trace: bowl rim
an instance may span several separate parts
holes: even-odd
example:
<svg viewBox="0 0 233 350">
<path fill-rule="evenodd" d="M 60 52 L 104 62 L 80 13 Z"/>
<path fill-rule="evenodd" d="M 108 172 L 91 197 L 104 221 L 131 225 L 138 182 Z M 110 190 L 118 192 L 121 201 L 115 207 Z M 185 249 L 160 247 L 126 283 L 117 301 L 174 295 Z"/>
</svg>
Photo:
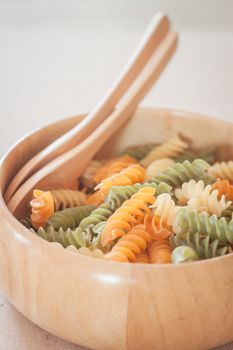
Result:
<svg viewBox="0 0 233 350">
<path fill-rule="evenodd" d="M 37 244 L 37 246 L 41 245 L 50 251 L 53 249 L 59 249 L 60 253 L 64 254 L 64 258 L 72 255 L 75 260 L 86 259 L 93 260 L 93 257 L 80 254 L 69 250 L 63 247 L 56 246 L 35 234 L 29 229 L 24 226 L 9 210 L 4 200 L 2 192 L 0 192 L 0 211 L 4 214 L 5 218 L 10 217 L 12 221 L 11 226 L 15 228 L 15 234 L 27 244 Z M 191 262 L 187 262 L 182 264 L 151 264 L 135 263 L 125 262 L 123 265 L 122 262 L 108 261 L 103 259 L 95 258 L 94 257 L 95 265 L 110 266 L 109 264 L 113 264 L 117 267 L 125 266 L 125 268 L 132 268 L 132 266 L 137 269 L 144 269 L 148 270 L 155 269 L 171 269 L 184 268 L 188 269 L 192 266 L 196 266 L 202 264 L 214 264 L 224 260 L 231 259 L 233 255 L 233 252 L 226 255 L 212 258 L 199 260 Z M 180 118 L 188 118 L 190 117 L 199 119 L 200 118 L 223 123 L 225 124 L 232 125 L 233 123 L 230 121 L 195 112 L 186 111 L 181 109 L 171 108 L 151 107 L 138 107 L 135 112 L 149 110 L 159 113 L 166 113 L 170 116 L 176 116 Z M 79 113 L 81 114 L 63 118 L 51 123 L 47 123 L 41 127 L 33 129 L 33 130 L 27 133 L 14 143 L 5 153 L 0 160 L 0 169 L 12 151 L 28 138 L 34 134 L 50 126 L 54 126 L 60 122 L 64 122 L 64 119 L 69 120 L 80 118 L 80 120 L 85 117 L 88 113 Z"/>
</svg>

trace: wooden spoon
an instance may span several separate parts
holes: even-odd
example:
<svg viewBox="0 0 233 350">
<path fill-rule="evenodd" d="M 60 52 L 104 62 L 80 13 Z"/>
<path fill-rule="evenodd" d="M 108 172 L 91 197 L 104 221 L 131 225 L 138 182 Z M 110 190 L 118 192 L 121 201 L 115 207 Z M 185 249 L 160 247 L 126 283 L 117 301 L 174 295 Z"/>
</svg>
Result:
<svg viewBox="0 0 233 350">
<path fill-rule="evenodd" d="M 135 80 L 156 49 L 169 31 L 170 25 L 168 17 L 160 13 L 155 15 L 144 34 L 135 51 L 122 72 L 102 99 L 92 111 L 76 126 L 68 132 L 59 138 L 37 154 L 22 167 L 13 179 L 7 189 L 4 198 L 7 204 L 20 185 L 34 173 L 49 162 L 69 150 L 76 146 L 86 138 L 114 109 L 116 105 Z"/>
<path fill-rule="evenodd" d="M 154 53 L 134 85 L 128 92 L 121 105 L 104 121 L 95 130 L 95 131 L 80 144 L 64 154 L 55 159 L 45 166 L 30 178 L 19 188 L 10 201 L 8 206 L 12 213 L 18 217 L 25 212 L 25 207 L 32 195 L 32 190 L 36 187 L 42 189 L 67 188 L 80 176 L 89 162 L 98 151 L 111 136 L 127 121 L 134 111 L 139 103 L 153 85 L 165 67 L 174 52 L 177 45 L 177 34 L 173 32 L 169 32 L 161 43 L 159 47 Z"/>
</svg>

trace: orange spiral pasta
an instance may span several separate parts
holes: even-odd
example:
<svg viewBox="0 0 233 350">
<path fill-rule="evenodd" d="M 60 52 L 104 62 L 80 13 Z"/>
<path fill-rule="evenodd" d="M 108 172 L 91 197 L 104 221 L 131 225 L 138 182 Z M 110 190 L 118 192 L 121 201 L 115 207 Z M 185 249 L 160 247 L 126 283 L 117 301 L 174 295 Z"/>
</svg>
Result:
<svg viewBox="0 0 233 350">
<path fill-rule="evenodd" d="M 104 179 L 113 175 L 119 172 L 126 167 L 131 164 L 137 163 L 137 160 L 136 160 L 132 157 L 128 155 L 124 155 L 124 156 L 117 158 L 114 159 L 109 161 L 97 171 L 93 179 L 94 179 L 95 183 L 98 183 Z"/>
<path fill-rule="evenodd" d="M 148 214 L 146 214 L 144 220 L 144 224 L 147 231 L 148 232 L 149 232 L 154 240 L 163 240 L 167 238 L 171 235 L 171 227 L 169 227 L 164 221 L 163 223 L 161 219 L 159 216 Z"/>
<path fill-rule="evenodd" d="M 151 187 L 142 188 L 129 199 L 124 202 L 121 207 L 116 210 L 113 215 L 110 216 L 107 221 L 104 229 L 101 236 L 101 243 L 104 247 L 115 239 L 123 236 L 130 231 L 133 226 L 143 223 L 144 217 L 145 215 L 150 213 L 148 206 L 154 203 L 155 199 L 154 195 L 155 189 Z"/>
<path fill-rule="evenodd" d="M 35 190 L 33 192 L 34 199 L 32 199 L 30 203 L 31 207 L 31 218 L 32 224 L 34 228 L 44 227 L 46 222 L 54 213 L 54 203 L 52 195 L 50 191 L 44 192 L 45 191 Z"/>
<path fill-rule="evenodd" d="M 233 185 L 230 184 L 228 180 L 222 180 L 218 179 L 212 186 L 212 187 L 214 190 L 217 189 L 219 193 L 218 195 L 218 199 L 221 199 L 222 195 L 225 195 L 225 199 L 228 200 L 233 200 Z"/>
<path fill-rule="evenodd" d="M 150 262 L 148 255 L 146 251 L 143 252 L 139 255 L 138 255 L 134 261 L 134 263 L 138 263 L 149 264 Z"/>
<path fill-rule="evenodd" d="M 117 186 L 132 185 L 136 183 L 144 182 L 145 178 L 145 169 L 141 166 L 138 164 L 132 164 L 134 165 L 130 165 L 126 168 L 125 168 L 118 173 L 113 175 L 112 176 L 101 181 L 101 183 L 94 189 L 99 189 L 106 195 L 111 187 L 113 186 Z"/>
<path fill-rule="evenodd" d="M 152 241 L 148 246 L 148 252 L 150 263 L 159 264 L 167 263 L 171 263 L 171 257 L 172 249 L 168 241 L 166 240 L 162 240 L 158 241 Z"/>
<path fill-rule="evenodd" d="M 136 257 L 140 255 L 146 248 L 148 244 L 152 239 L 149 233 L 145 231 L 145 225 L 137 225 L 132 228 L 130 232 L 129 232 L 119 239 L 117 243 L 113 247 L 110 253 L 105 254 L 105 259 L 113 261 L 130 262 L 135 261 Z"/>
<path fill-rule="evenodd" d="M 95 192 L 88 197 L 87 202 L 88 205 L 94 205 L 98 206 L 102 204 L 104 201 L 104 194 L 99 190 Z"/>
</svg>

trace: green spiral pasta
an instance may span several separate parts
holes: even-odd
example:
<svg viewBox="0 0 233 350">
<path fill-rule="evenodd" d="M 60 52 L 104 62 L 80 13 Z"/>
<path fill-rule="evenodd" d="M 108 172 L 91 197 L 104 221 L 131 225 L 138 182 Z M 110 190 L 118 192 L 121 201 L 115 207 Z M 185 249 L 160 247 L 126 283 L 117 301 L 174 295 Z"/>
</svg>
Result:
<svg viewBox="0 0 233 350">
<path fill-rule="evenodd" d="M 52 195 L 54 203 L 54 207 L 55 211 L 59 211 L 64 209 L 73 207 L 82 206 L 86 204 L 86 195 L 80 191 L 67 189 L 61 189 L 59 190 L 52 190 L 50 191 Z"/>
<path fill-rule="evenodd" d="M 180 237 L 180 235 L 171 235 L 169 240 L 173 248 L 186 245 L 196 250 L 200 258 L 203 259 L 211 258 L 224 255 L 230 252 L 229 247 L 225 246 L 221 246 L 218 239 L 215 240 L 211 242 L 210 237 L 211 236 L 207 236 L 203 238 L 201 236 L 199 233 L 191 234 L 189 231 L 188 233 L 183 236 L 185 237 Z"/>
<path fill-rule="evenodd" d="M 209 146 L 211 147 L 207 147 L 205 150 L 197 151 L 199 152 L 186 151 L 181 155 L 174 160 L 177 162 L 182 162 L 186 160 L 190 161 L 194 161 L 196 159 L 202 159 L 209 163 L 209 164 L 213 164 L 215 160 L 215 157 L 216 147 L 215 147 Z"/>
<path fill-rule="evenodd" d="M 156 189 L 156 193 L 157 195 L 163 193 L 168 193 L 170 192 L 172 188 L 168 184 L 161 182 L 160 184 L 150 183 L 139 184 L 139 183 L 133 185 L 121 186 L 114 186 L 110 189 L 105 201 L 109 205 L 112 210 L 114 210 L 118 208 L 122 205 L 125 200 L 127 200 L 141 188 L 150 186 Z"/>
<path fill-rule="evenodd" d="M 20 223 L 24 225 L 25 227 L 29 229 L 33 228 L 31 220 L 29 217 L 24 216 L 24 218 L 23 216 L 20 220 Z"/>
<path fill-rule="evenodd" d="M 215 215 L 210 216 L 205 212 L 199 213 L 195 210 L 183 207 L 178 210 L 176 221 L 174 225 L 173 229 L 176 234 L 180 234 L 189 232 L 193 234 L 197 232 L 201 233 L 202 235 L 206 235 L 210 236 L 211 241 L 218 239 L 221 244 L 225 244 L 228 242 L 232 244 L 233 242 L 233 220 L 230 221 L 223 217 L 219 218 Z"/>
<path fill-rule="evenodd" d="M 95 208 L 95 206 L 89 205 L 85 205 L 87 206 L 83 206 L 71 208 L 67 208 L 61 211 L 59 211 L 55 212 L 53 216 L 48 220 L 47 224 L 53 227 L 57 231 L 60 227 L 65 230 L 69 228 L 72 229 L 78 227 L 81 220 L 90 214 Z"/>
<path fill-rule="evenodd" d="M 91 241 L 92 237 L 87 232 L 83 232 L 81 228 L 80 227 L 73 230 L 69 229 L 65 230 L 63 228 L 59 228 L 59 230 L 55 230 L 53 226 L 49 226 L 47 229 L 39 228 L 37 235 L 38 235 L 46 240 L 50 242 L 56 242 L 62 244 L 62 246 L 66 248 L 67 247 L 71 245 L 75 246 L 77 248 L 82 247 L 82 246 L 91 244 Z"/>
<path fill-rule="evenodd" d="M 97 208 L 92 211 L 89 216 L 88 216 L 81 220 L 80 224 L 78 225 L 80 226 L 82 230 L 86 230 L 87 228 L 91 226 L 91 228 L 95 227 L 95 225 L 107 220 L 113 213 L 113 211 L 108 203 L 103 203 Z"/>
<path fill-rule="evenodd" d="M 196 159 L 192 162 L 186 160 L 182 163 L 176 163 L 172 166 L 149 180 L 149 182 L 153 182 L 159 184 L 160 182 L 164 182 L 172 186 L 180 186 L 184 183 L 192 179 L 197 180 L 203 179 L 204 184 L 213 183 L 213 179 L 204 172 L 211 166 L 203 160 L 199 159 Z"/>
<path fill-rule="evenodd" d="M 157 144 L 153 143 L 154 144 L 148 144 L 144 145 L 134 146 L 127 148 L 123 153 L 123 154 L 127 154 L 132 157 L 138 160 L 140 160 L 144 158 L 152 149 L 154 149 Z"/>
</svg>

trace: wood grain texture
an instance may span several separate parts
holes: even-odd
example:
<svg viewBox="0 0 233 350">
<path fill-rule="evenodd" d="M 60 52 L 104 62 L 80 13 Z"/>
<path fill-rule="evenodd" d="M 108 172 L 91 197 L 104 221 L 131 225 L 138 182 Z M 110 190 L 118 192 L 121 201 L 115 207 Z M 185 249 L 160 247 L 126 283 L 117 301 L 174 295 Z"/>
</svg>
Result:
<svg viewBox="0 0 233 350">
<path fill-rule="evenodd" d="M 191 350 L 206 349 L 232 341 L 233 301 L 230 297 L 233 284 L 233 255 L 177 266 L 146 266 L 138 264 L 125 264 L 103 261 L 82 256 L 54 247 L 25 228 L 12 216 L 1 197 L 0 212 L 0 286 L 11 302 L 20 312 L 40 327 L 62 338 L 83 346 L 96 349 L 168 349 Z M 219 158 L 224 159 L 232 157 L 233 143 L 231 136 L 233 129 L 232 124 L 189 113 L 149 108 L 139 110 L 125 127 L 102 150 L 99 155 L 109 155 L 129 145 L 154 141 L 162 141 L 176 132 L 181 132 L 195 140 L 196 147 L 203 147 L 214 144 L 219 144 Z M 18 153 L 18 149 L 27 140 L 23 140 L 7 155 L 1 164 L 0 173 L 1 194 L 4 190 L 8 176 L 12 176 L 20 161 L 16 165 L 12 160 Z M 51 137 L 56 131 L 56 126 L 50 126 Z M 26 161 L 22 157 L 20 162 Z M 77 117 L 76 122 L 82 118 Z"/>
</svg>

